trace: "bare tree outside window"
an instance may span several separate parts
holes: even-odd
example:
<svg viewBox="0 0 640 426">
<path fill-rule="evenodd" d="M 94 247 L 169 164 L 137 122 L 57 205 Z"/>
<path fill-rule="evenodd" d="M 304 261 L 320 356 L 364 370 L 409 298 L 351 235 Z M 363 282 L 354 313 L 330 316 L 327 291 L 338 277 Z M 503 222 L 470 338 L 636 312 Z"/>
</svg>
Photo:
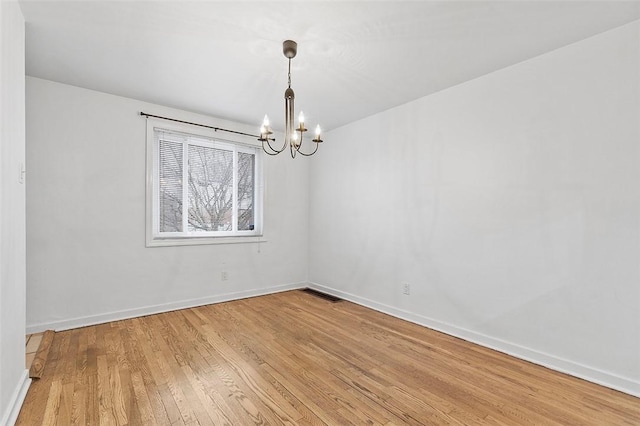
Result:
<svg viewBox="0 0 640 426">
<path fill-rule="evenodd" d="M 189 146 L 189 154 L 188 181 L 189 189 L 188 193 L 189 207 L 188 226 L 190 232 L 207 231 L 232 231 L 233 207 L 233 152 L 220 149 L 198 146 Z"/>
</svg>

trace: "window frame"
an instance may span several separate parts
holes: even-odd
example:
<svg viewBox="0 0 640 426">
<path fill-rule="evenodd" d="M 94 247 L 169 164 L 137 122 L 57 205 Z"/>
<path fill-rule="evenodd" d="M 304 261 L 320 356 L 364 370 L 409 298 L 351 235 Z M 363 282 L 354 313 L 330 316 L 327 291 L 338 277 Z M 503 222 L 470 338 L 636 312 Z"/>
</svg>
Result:
<svg viewBox="0 0 640 426">
<path fill-rule="evenodd" d="M 263 157 L 259 145 L 221 138 L 218 133 L 211 129 L 187 124 L 147 118 L 146 137 L 146 247 L 191 245 L 244 243 L 261 242 L 265 241 L 263 233 L 264 178 L 263 167 Z M 237 227 L 237 160 L 239 152 L 255 154 L 254 183 L 254 230 L 231 231 L 197 232 L 189 231 L 188 227 L 181 232 L 159 232 L 159 145 L 156 141 L 155 133 L 156 129 L 184 134 L 202 140 L 183 143 L 183 161 L 187 162 L 188 145 L 233 149 L 234 167 L 233 190 L 234 208 L 232 213 L 233 217 L 233 227 Z M 188 207 L 184 207 L 183 216 L 188 216 Z M 186 166 L 183 170 L 186 175 Z M 183 189 L 188 189 L 186 184 Z"/>
</svg>

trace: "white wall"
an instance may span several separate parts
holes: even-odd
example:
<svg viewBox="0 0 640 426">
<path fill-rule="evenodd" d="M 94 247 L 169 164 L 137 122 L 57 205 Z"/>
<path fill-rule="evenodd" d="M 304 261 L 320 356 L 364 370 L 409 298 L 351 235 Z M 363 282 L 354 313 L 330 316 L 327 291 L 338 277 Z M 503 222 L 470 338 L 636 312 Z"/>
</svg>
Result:
<svg viewBox="0 0 640 426">
<path fill-rule="evenodd" d="M 310 279 L 315 286 L 357 302 L 584 377 L 640 396 L 640 22 L 633 23 L 332 131 L 310 169 Z M 411 295 L 402 295 L 402 282 L 410 283 Z"/>
<path fill-rule="evenodd" d="M 284 155 L 265 159 L 266 184 L 264 225 L 267 242 L 259 243 L 145 248 L 145 118 L 138 115 L 139 111 L 256 134 L 256 128 L 40 79 L 27 77 L 27 158 L 29 165 L 29 180 L 27 190 L 27 329 L 33 331 L 49 328 L 61 329 L 126 317 L 303 286 L 307 279 L 308 167 L 305 159 L 293 161 Z M 228 281 L 220 281 L 223 268 L 228 272 Z"/>
<path fill-rule="evenodd" d="M 0 192 L 0 425 L 13 424 L 16 418 L 30 382 L 25 367 L 25 260 L 26 256 L 25 241 L 25 185 L 19 182 L 21 166 L 25 161 L 25 42 L 24 19 L 18 4 L 12 1 L 0 1 Z"/>
</svg>

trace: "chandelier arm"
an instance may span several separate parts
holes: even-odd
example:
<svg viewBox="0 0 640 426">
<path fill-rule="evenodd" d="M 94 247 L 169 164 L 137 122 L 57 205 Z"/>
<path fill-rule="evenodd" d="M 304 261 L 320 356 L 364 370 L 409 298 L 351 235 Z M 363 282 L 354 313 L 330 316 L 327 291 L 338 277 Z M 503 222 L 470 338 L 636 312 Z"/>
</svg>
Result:
<svg viewBox="0 0 640 426">
<path fill-rule="evenodd" d="M 304 156 L 311 156 L 316 153 L 319 147 L 319 143 L 316 143 L 316 146 L 313 152 L 309 153 L 308 154 L 301 151 L 300 150 L 298 147 L 297 152 L 298 153 Z"/>
<path fill-rule="evenodd" d="M 267 141 L 267 143 L 272 151 L 273 152 L 269 152 L 266 148 L 265 150 L 264 141 L 262 141 L 262 148 L 265 153 L 272 156 L 278 155 L 280 153 L 284 150 L 284 146 L 282 150 L 278 151 L 274 150 Z"/>
<path fill-rule="evenodd" d="M 303 143 L 304 133 L 301 129 L 297 129 L 295 130 L 299 135 L 299 142 L 294 148 L 299 152 Z"/>
<path fill-rule="evenodd" d="M 273 156 L 275 156 L 279 154 L 278 152 L 274 152 L 274 153 L 269 152 L 263 148 L 263 152 L 268 155 Z"/>
<path fill-rule="evenodd" d="M 267 136 L 266 141 L 268 146 L 272 151 L 276 153 L 277 154 L 272 154 L 275 155 L 281 153 L 286 147 L 286 140 L 283 145 L 283 146 L 280 150 L 274 149 L 271 145 L 269 141 L 269 139 Z M 264 141 L 262 141 L 263 143 L 263 151 L 264 149 L 266 153 L 266 151 L 264 148 Z M 274 140 L 275 142 L 275 138 L 271 140 Z"/>
</svg>

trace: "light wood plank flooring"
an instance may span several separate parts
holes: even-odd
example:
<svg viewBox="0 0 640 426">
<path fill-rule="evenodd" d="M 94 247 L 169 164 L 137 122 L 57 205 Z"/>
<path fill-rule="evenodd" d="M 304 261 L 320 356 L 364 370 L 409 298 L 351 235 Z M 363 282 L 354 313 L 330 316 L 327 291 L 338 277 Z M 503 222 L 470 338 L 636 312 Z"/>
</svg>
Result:
<svg viewBox="0 0 640 426">
<path fill-rule="evenodd" d="M 32 382 L 17 425 L 59 424 L 114 425 L 219 425 L 284 424 L 303 425 L 396 424 L 449 424 L 640 425 L 640 399 L 540 367 L 476 345 L 343 301 L 335 304 L 300 291 L 282 293 L 161 314 L 56 333 L 42 379 Z"/>
</svg>

